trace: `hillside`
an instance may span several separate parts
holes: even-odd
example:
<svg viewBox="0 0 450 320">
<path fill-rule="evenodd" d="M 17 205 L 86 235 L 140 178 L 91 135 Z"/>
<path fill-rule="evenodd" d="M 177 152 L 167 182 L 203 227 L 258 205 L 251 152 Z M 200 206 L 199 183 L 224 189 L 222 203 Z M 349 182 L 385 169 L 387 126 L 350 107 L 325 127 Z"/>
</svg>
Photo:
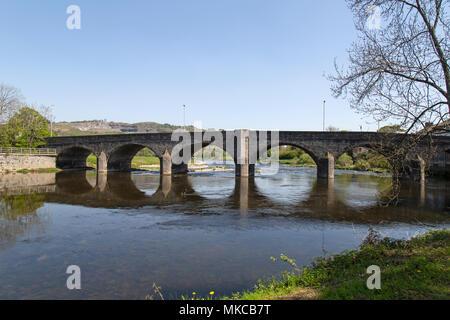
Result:
<svg viewBox="0 0 450 320">
<path fill-rule="evenodd" d="M 183 128 L 182 126 L 178 126 L 167 124 L 162 124 L 154 122 L 144 122 L 129 124 L 130 123 L 114 122 L 110 122 L 102 120 L 89 120 L 87 121 L 65 122 L 60 122 L 54 123 L 53 127 L 54 133 L 58 136 L 75 136 L 84 135 L 107 134 L 143 133 L 171 132 L 177 129 Z M 193 130 L 193 126 L 187 126 L 186 130 Z"/>
</svg>

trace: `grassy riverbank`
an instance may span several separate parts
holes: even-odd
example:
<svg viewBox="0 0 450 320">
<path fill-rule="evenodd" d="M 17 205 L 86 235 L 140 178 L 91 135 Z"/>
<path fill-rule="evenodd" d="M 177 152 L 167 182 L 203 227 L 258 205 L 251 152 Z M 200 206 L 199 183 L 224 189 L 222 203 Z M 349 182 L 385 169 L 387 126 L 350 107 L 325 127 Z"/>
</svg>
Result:
<svg viewBox="0 0 450 320">
<path fill-rule="evenodd" d="M 370 233 L 358 250 L 346 251 L 340 254 L 330 256 L 326 258 L 318 258 L 310 267 L 298 268 L 293 260 L 283 255 L 274 260 L 280 260 L 289 264 L 293 270 L 284 273 L 279 279 L 274 278 L 258 282 L 253 290 L 235 294 L 230 298 L 243 300 L 276 299 L 442 299 L 450 299 L 450 229 L 433 231 L 409 240 L 394 240 L 387 238 L 382 238 L 375 232 Z M 370 275 L 365 272 L 370 265 L 378 265 L 381 270 L 381 290 L 369 290 L 365 284 Z"/>
<path fill-rule="evenodd" d="M 131 165 L 133 169 L 142 169 L 141 166 L 152 166 L 156 165 L 158 166 L 160 165 L 160 161 L 158 157 L 154 156 L 135 156 L 132 160 L 132 161 Z M 93 154 L 89 155 L 86 161 L 88 167 L 95 168 L 96 168 L 97 164 L 97 157 Z"/>
<path fill-rule="evenodd" d="M 22 169 L 13 171 L 7 170 L 1 171 L 0 174 L 8 174 L 17 173 L 21 174 L 36 173 L 56 173 L 62 171 L 61 169 L 55 168 L 40 168 L 36 169 Z"/>
</svg>

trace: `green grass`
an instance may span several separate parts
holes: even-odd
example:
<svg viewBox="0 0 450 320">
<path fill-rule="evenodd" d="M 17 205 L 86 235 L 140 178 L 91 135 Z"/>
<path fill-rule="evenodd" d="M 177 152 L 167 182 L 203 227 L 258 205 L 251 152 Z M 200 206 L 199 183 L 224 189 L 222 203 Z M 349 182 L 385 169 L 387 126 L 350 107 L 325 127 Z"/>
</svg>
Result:
<svg viewBox="0 0 450 320">
<path fill-rule="evenodd" d="M 285 271 L 281 277 L 268 279 L 258 282 L 253 290 L 237 293 L 227 299 L 257 300 L 262 299 L 406 299 L 450 299 L 450 229 L 431 231 L 423 235 L 407 240 L 394 240 L 387 238 L 380 238 L 378 234 L 372 231 L 358 250 L 346 251 L 340 254 L 316 259 L 311 266 L 301 269 L 296 266 L 295 261 L 283 255 L 279 259 L 291 265 L 292 271 Z M 370 265 L 378 265 L 381 270 L 381 290 L 369 290 L 365 284 L 370 275 L 365 272 Z"/>
<path fill-rule="evenodd" d="M 364 171 L 365 171 L 377 173 L 387 173 L 391 172 L 389 169 L 385 168 L 373 168 L 371 167 L 366 170 L 362 170 L 359 168 L 353 165 L 349 166 L 343 166 L 335 165 L 335 169 L 344 170 Z"/>
<path fill-rule="evenodd" d="M 61 169 L 55 168 L 41 168 L 37 169 L 23 169 L 15 171 L 17 173 L 25 174 L 30 173 L 55 173 L 61 171 Z M 11 171 L 4 171 L 7 173 L 13 172 Z"/>
<path fill-rule="evenodd" d="M 140 169 L 141 164 L 142 165 L 159 165 L 160 161 L 158 157 L 154 156 L 135 156 L 132 160 L 132 168 L 136 169 Z M 88 167 L 96 168 L 97 164 L 97 157 L 92 154 L 87 157 L 87 158 L 86 162 Z"/>
<path fill-rule="evenodd" d="M 155 164 L 159 165 L 160 163 L 160 159 L 157 157 L 149 157 L 139 156 L 135 156 L 132 161 L 132 166 L 135 165 L 135 166 L 146 165 L 155 165 Z"/>
</svg>

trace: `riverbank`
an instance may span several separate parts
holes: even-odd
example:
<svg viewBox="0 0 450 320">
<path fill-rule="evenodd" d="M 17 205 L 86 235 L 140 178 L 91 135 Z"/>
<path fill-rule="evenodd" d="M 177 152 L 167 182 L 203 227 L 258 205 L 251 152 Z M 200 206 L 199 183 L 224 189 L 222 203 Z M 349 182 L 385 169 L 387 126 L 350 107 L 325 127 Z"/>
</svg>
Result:
<svg viewBox="0 0 450 320">
<path fill-rule="evenodd" d="M 291 300 L 304 299 L 348 299 L 352 300 L 359 299 L 450 299 L 450 289 L 449 285 L 450 273 L 450 228 L 445 230 L 431 231 L 408 240 L 395 240 L 388 238 L 381 238 L 375 231 L 370 233 L 358 250 L 346 251 L 342 253 L 324 258 L 318 258 L 311 266 L 301 269 L 296 266 L 295 261 L 283 255 L 279 259 L 272 258 L 273 261 L 281 261 L 291 265 L 292 271 L 284 272 L 280 279 L 274 278 L 258 282 L 253 290 L 235 294 L 227 299 L 248 300 L 256 300 L 287 299 Z M 365 272 L 370 265 L 378 265 L 381 270 L 381 290 L 369 290 L 365 284 L 370 275 Z"/>
<path fill-rule="evenodd" d="M 340 170 L 344 170 L 359 171 L 363 172 L 384 173 L 389 173 L 390 171 L 389 169 L 383 168 L 374 167 L 362 168 L 356 165 L 342 166 L 336 164 L 334 169 Z M 314 164 L 308 163 L 303 163 L 305 164 L 300 163 L 299 164 L 297 160 L 280 160 L 280 164 L 284 167 L 311 167 L 315 168 L 318 167 Z"/>
</svg>

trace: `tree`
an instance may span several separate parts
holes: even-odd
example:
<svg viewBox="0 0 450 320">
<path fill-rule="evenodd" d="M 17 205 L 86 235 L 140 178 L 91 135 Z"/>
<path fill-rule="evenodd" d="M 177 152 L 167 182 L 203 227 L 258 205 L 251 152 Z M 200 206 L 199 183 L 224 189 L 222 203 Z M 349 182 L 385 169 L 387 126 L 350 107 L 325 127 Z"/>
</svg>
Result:
<svg viewBox="0 0 450 320">
<path fill-rule="evenodd" d="M 8 118 L 18 110 L 22 104 L 22 100 L 23 98 L 19 90 L 13 87 L 2 84 L 0 84 L 0 124 L 6 122 Z"/>
<path fill-rule="evenodd" d="M 448 62 L 450 55 L 450 19 L 447 13 L 450 0 L 346 0 L 354 15 L 359 38 L 349 50 L 349 64 L 345 71 L 336 65 L 336 75 L 329 76 L 333 83 L 332 89 L 335 96 L 345 96 L 350 93 L 350 106 L 359 112 L 373 116 L 377 120 L 393 119 L 406 129 L 405 133 L 418 132 L 425 127 L 425 122 L 433 123 L 435 128 L 449 118 L 450 104 L 450 75 Z M 379 13 L 383 23 L 382 28 L 370 28 L 370 21 Z"/>
<path fill-rule="evenodd" d="M 339 128 L 335 127 L 330 125 L 330 127 L 329 125 L 326 129 L 326 131 L 331 132 L 338 132 L 339 130 Z"/>
<path fill-rule="evenodd" d="M 383 133 L 400 133 L 405 131 L 402 129 L 401 129 L 400 125 L 392 125 L 390 126 L 384 126 L 377 130 L 379 131 L 376 132 Z"/>
<path fill-rule="evenodd" d="M 14 147 L 22 147 L 35 148 L 45 144 L 45 138 L 50 136 L 47 119 L 34 109 L 29 107 L 23 107 L 11 117 L 7 123 L 2 128 L 2 145 Z"/>
</svg>

